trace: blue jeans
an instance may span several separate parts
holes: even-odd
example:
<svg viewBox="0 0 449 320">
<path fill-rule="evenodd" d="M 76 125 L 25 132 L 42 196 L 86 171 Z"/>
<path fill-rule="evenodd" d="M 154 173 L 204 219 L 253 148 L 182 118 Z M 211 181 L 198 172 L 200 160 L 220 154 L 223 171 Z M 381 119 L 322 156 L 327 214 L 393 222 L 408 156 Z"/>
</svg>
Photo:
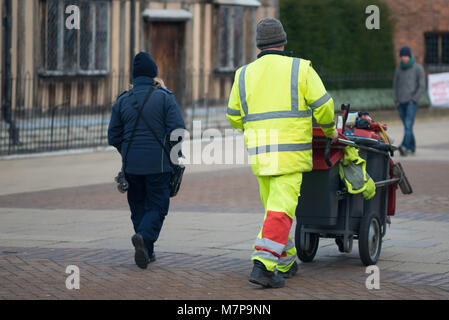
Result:
<svg viewBox="0 0 449 320">
<path fill-rule="evenodd" d="M 416 152 L 416 145 L 415 138 L 413 132 L 413 127 L 416 114 L 419 105 L 412 101 L 407 103 L 400 103 L 398 106 L 398 110 L 399 114 L 404 126 L 404 137 L 401 145 L 406 149 L 412 152 Z"/>
<path fill-rule="evenodd" d="M 171 173 L 163 173 L 159 174 L 141 175 L 124 174 L 129 184 L 129 188 L 127 193 L 127 197 L 131 212 L 131 218 L 135 232 L 141 234 L 150 255 L 154 252 L 154 244 L 158 238 L 160 232 L 162 228 L 163 222 L 168 212 L 170 197 L 170 189 L 169 184 Z"/>
</svg>

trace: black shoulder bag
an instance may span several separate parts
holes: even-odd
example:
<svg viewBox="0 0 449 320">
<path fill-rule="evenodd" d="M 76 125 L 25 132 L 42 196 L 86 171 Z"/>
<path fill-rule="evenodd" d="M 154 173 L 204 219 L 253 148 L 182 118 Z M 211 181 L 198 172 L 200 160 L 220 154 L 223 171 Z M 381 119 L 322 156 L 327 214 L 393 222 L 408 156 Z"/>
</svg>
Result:
<svg viewBox="0 0 449 320">
<path fill-rule="evenodd" d="M 135 133 L 143 108 L 145 104 L 148 100 L 154 90 L 154 87 L 151 87 L 149 91 L 147 93 L 144 99 L 143 105 L 139 110 L 138 108 L 138 113 L 131 135 L 124 157 L 122 159 L 122 166 L 121 170 L 115 178 L 115 181 L 118 183 L 117 188 L 119 192 L 124 193 L 128 191 L 129 185 L 125 177 L 125 172 L 127 161 L 128 153 L 135 135 Z M 135 102 L 135 98 L 131 90 L 128 96 L 132 96 Z"/>
<path fill-rule="evenodd" d="M 169 159 L 173 171 L 171 175 L 170 182 L 170 197 L 176 196 L 180 188 L 185 167 L 184 165 L 176 164 L 171 161 L 170 152 L 151 126 L 150 126 L 145 117 L 142 117 L 143 120 L 148 129 L 149 129 L 160 145 Z M 134 108 L 141 113 L 144 107 L 146 100 L 143 105 L 140 109 L 137 101 L 135 97 L 131 91 L 130 96 L 132 100 Z"/>
</svg>

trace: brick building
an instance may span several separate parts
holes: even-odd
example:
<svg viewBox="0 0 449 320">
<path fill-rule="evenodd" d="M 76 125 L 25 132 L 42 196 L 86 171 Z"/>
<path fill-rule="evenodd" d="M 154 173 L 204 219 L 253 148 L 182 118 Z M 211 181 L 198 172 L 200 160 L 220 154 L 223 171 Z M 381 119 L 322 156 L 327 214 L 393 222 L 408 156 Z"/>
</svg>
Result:
<svg viewBox="0 0 449 320">
<path fill-rule="evenodd" d="M 419 63 L 423 64 L 427 72 L 432 73 L 432 72 L 449 71 L 449 0 L 384 0 L 390 9 L 390 15 L 394 24 L 394 32 L 393 41 L 396 53 L 399 52 L 400 47 L 407 45 L 411 47 L 412 53 L 416 58 Z M 398 54 L 396 54 L 397 61 L 399 61 Z"/>
</svg>

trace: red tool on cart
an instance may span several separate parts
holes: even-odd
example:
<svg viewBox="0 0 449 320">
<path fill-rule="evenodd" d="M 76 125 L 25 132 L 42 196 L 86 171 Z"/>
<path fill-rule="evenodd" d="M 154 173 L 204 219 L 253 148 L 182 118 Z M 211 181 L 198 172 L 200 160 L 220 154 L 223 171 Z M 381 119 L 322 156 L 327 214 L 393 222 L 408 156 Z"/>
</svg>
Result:
<svg viewBox="0 0 449 320">
<path fill-rule="evenodd" d="M 386 233 L 386 226 L 390 221 L 390 217 L 395 214 L 396 192 L 398 185 L 404 194 L 412 194 L 412 189 L 400 163 L 394 163 L 393 159 L 394 153 L 398 148 L 391 144 L 386 132 L 387 126 L 373 121 L 366 112 L 353 113 L 350 127 L 345 126 L 349 115 L 350 105 L 342 105 L 342 114 L 343 125 L 339 132 L 339 138 L 335 144 L 331 145 L 331 140 L 326 138 L 321 129 L 317 127 L 313 127 L 313 171 L 303 174 L 303 186 L 296 211 L 297 222 L 295 236 L 296 246 L 298 250 L 298 256 L 302 262 L 309 262 L 314 259 L 319 245 L 319 238 L 334 238 L 340 252 L 351 253 L 354 239 L 358 240 L 360 258 L 365 265 L 373 265 L 377 263 L 381 251 L 382 239 Z M 366 201 L 361 194 L 350 194 L 339 177 L 339 164 L 344 155 L 343 148 L 350 145 L 358 149 L 360 157 L 366 160 L 366 170 L 375 183 L 376 187 L 376 196 Z"/>
</svg>

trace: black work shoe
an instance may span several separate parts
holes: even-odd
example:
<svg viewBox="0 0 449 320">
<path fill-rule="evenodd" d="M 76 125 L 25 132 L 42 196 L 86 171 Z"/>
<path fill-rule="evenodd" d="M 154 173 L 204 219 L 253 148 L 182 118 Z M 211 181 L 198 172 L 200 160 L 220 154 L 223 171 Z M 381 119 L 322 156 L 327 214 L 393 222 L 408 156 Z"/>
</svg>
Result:
<svg viewBox="0 0 449 320">
<path fill-rule="evenodd" d="M 135 234 L 132 238 L 132 243 L 135 248 L 135 262 L 137 266 L 143 269 L 146 269 L 150 260 L 147 249 L 146 249 L 143 237 L 139 234 Z"/>
<path fill-rule="evenodd" d="M 406 156 L 408 155 L 407 150 L 404 146 L 399 146 L 398 150 L 401 156 Z"/>
<path fill-rule="evenodd" d="M 288 271 L 284 272 L 278 270 L 278 272 L 284 279 L 293 277 L 297 272 L 298 270 L 298 265 L 296 261 L 292 264 L 292 265 Z"/>
<path fill-rule="evenodd" d="M 149 263 L 156 261 L 156 257 L 154 252 L 150 255 L 149 259 Z"/>
<path fill-rule="evenodd" d="M 284 287 L 285 281 L 283 277 L 278 273 L 271 271 L 267 270 L 263 263 L 255 259 L 253 269 L 250 275 L 249 282 L 261 285 L 266 288 L 279 288 Z"/>
</svg>

